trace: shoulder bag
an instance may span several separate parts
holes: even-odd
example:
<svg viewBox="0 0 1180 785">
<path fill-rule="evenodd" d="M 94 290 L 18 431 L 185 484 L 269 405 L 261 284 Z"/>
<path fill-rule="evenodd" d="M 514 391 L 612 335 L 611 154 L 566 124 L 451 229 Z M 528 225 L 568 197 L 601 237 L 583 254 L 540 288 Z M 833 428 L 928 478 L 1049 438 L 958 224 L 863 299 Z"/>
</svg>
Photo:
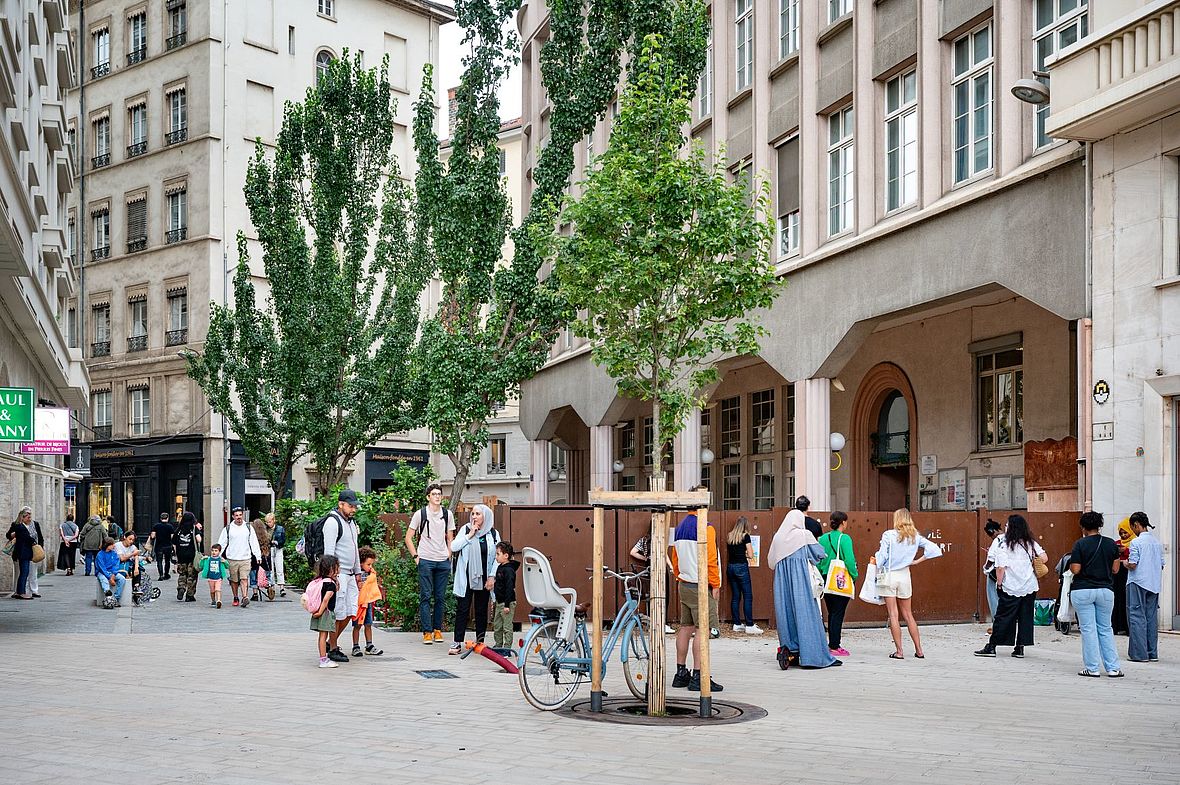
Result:
<svg viewBox="0 0 1180 785">
<path fill-rule="evenodd" d="M 854 596 L 855 592 L 854 582 L 845 562 L 840 557 L 840 544 L 844 535 L 841 531 L 834 546 L 836 555 L 829 562 L 827 577 L 823 589 L 823 593 L 850 598 Z"/>
<path fill-rule="evenodd" d="M 882 567 L 879 563 L 876 567 L 875 582 L 878 587 L 888 586 L 889 581 L 889 576 L 890 572 L 886 569 L 882 569 Z M 891 551 L 892 541 L 887 542 L 887 552 L 886 561 L 891 563 Z"/>
</svg>

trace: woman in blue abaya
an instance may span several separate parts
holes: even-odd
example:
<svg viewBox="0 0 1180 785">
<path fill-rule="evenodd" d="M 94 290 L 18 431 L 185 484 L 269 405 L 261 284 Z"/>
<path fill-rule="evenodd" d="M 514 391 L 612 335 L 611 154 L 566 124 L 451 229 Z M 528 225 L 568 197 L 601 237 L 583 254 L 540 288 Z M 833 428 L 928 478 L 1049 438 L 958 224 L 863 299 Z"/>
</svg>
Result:
<svg viewBox="0 0 1180 785">
<path fill-rule="evenodd" d="M 804 513 L 796 509 L 789 512 L 774 537 L 768 554 L 768 564 L 774 571 L 774 599 L 779 640 L 778 661 L 781 669 L 786 670 L 791 662 L 806 668 L 822 668 L 843 663 L 830 654 L 818 603 L 813 594 L 809 565 L 824 560 L 825 553 L 812 534 L 806 530 Z"/>
</svg>

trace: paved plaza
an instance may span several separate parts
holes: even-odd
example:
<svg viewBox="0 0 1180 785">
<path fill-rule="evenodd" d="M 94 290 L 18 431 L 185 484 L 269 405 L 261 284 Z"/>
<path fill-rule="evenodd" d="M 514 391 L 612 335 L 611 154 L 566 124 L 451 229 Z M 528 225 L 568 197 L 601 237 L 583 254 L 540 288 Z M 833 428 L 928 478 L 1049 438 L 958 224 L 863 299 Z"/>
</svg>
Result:
<svg viewBox="0 0 1180 785">
<path fill-rule="evenodd" d="M 717 677 L 726 687 L 720 697 L 764 706 L 769 716 L 754 722 L 708 728 L 653 728 L 596 723 L 535 711 L 524 702 L 516 681 L 483 659 L 448 657 L 445 646 L 424 647 L 417 635 L 377 631 L 385 655 L 319 671 L 306 616 L 296 600 L 214 610 L 205 602 L 177 604 L 172 582 L 162 583 L 163 599 L 147 607 L 103 611 L 93 607 L 93 579 L 59 574 L 43 577 L 41 601 L 0 601 L 0 654 L 7 674 L 0 695 L 0 783 L 212 783 L 223 785 L 362 783 L 589 783 L 1076 783 L 1180 783 L 1180 637 L 1162 635 L 1160 664 L 1127 664 L 1125 680 L 1078 678 L 1080 638 L 1037 627 L 1037 643 L 1025 660 L 974 658 L 970 652 L 984 641 L 979 625 L 924 627 L 926 660 L 892 661 L 885 629 L 850 629 L 845 644 L 853 653 L 844 666 L 823 671 L 777 670 L 772 633 L 756 639 L 726 638 L 713 643 Z M 446 668 L 459 678 L 428 681 L 414 671 Z M 627 693 L 617 666 L 605 685 L 613 696 Z"/>
</svg>

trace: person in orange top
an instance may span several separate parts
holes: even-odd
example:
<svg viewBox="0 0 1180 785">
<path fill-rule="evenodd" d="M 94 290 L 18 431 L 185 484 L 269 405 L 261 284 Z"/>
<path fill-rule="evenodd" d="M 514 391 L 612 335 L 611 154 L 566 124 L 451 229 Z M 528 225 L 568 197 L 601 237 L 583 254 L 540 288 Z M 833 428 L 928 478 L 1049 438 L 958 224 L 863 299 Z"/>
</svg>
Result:
<svg viewBox="0 0 1180 785">
<path fill-rule="evenodd" d="M 694 665 L 700 666 L 700 642 L 696 635 L 698 628 L 704 626 L 705 634 L 718 625 L 718 599 L 721 582 L 716 530 L 712 525 L 707 526 L 707 567 L 706 574 L 709 591 L 709 620 L 698 619 L 698 589 L 699 573 L 697 535 L 697 516 L 689 513 L 675 529 L 671 550 L 672 567 L 678 581 L 680 604 L 680 626 L 676 638 L 677 670 L 673 680 L 673 687 L 700 691 L 700 676 L 699 667 L 690 672 L 686 666 L 689 644 L 692 644 Z M 711 689 L 716 693 L 724 687 L 711 680 Z"/>
</svg>

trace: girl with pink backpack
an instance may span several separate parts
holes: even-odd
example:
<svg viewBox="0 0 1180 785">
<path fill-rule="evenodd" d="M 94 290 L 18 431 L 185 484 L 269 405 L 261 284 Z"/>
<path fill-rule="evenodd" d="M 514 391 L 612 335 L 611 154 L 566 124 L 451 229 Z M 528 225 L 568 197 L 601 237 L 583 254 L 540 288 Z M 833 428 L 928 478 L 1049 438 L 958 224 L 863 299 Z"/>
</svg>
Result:
<svg viewBox="0 0 1180 785">
<path fill-rule="evenodd" d="M 336 630 L 335 607 L 335 600 L 338 587 L 339 561 L 335 556 L 325 555 L 320 557 L 317 563 L 317 577 L 309 583 L 301 599 L 302 607 L 311 613 L 310 630 L 318 632 L 319 668 L 337 668 L 338 664 L 328 658 L 328 645 L 329 635 Z"/>
</svg>

